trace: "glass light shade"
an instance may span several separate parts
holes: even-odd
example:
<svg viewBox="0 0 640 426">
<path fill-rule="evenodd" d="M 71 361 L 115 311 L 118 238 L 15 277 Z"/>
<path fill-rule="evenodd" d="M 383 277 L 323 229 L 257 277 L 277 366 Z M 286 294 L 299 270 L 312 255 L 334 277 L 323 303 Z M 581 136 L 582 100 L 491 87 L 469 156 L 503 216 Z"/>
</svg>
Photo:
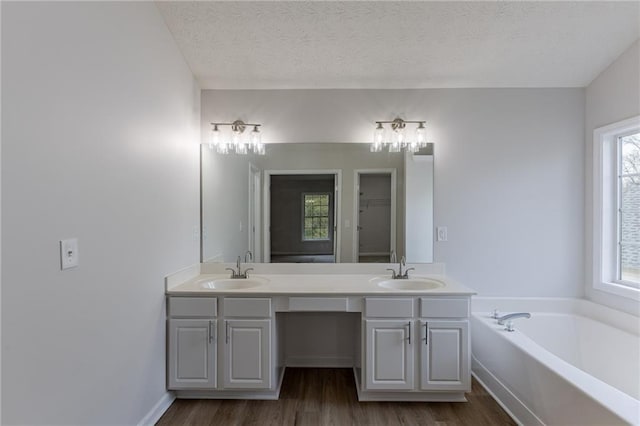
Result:
<svg viewBox="0 0 640 426">
<path fill-rule="evenodd" d="M 405 131 L 403 128 L 399 128 L 394 131 L 394 137 L 393 144 L 398 144 L 401 148 L 406 142 L 406 136 Z"/>
<path fill-rule="evenodd" d="M 250 142 L 254 150 L 261 142 L 261 134 L 258 127 L 259 126 L 255 126 L 251 133 L 250 138 Z"/>
<path fill-rule="evenodd" d="M 383 144 L 385 141 L 385 130 L 382 125 L 382 123 L 378 123 L 376 128 L 374 132 L 374 144 Z"/>
<path fill-rule="evenodd" d="M 216 147 L 216 151 L 220 154 L 228 154 L 229 152 L 229 144 L 222 142 L 220 142 Z"/>
<path fill-rule="evenodd" d="M 236 154 L 245 155 L 248 153 L 248 144 L 247 144 L 243 142 L 241 137 L 238 137 L 235 144 L 234 145 Z"/>
<path fill-rule="evenodd" d="M 220 143 L 221 133 L 216 124 L 210 135 L 209 142 L 209 148 L 212 149 L 215 147 L 217 150 L 217 148 Z"/>
<path fill-rule="evenodd" d="M 416 144 L 420 147 L 422 147 L 426 145 L 426 128 L 424 127 L 424 123 L 421 122 L 417 128 L 416 127 L 415 136 L 415 140 Z"/>
<path fill-rule="evenodd" d="M 241 132 L 237 131 L 233 131 L 232 134 L 232 141 L 231 143 L 234 150 L 236 154 L 244 155 L 247 154 L 247 147 L 245 143 L 243 142 Z"/>
<path fill-rule="evenodd" d="M 260 143 L 255 147 L 254 152 L 258 155 L 265 155 L 266 151 L 265 149 L 265 145 L 262 143 Z"/>
</svg>

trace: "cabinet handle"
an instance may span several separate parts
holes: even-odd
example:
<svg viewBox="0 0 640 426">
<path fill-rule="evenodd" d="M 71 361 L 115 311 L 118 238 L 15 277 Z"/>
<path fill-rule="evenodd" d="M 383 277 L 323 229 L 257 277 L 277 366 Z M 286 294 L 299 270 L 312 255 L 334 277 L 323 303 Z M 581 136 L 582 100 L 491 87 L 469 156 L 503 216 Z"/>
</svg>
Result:
<svg viewBox="0 0 640 426">
<path fill-rule="evenodd" d="M 411 322 L 409 322 L 407 323 L 408 329 L 408 344 L 411 344 Z"/>
<path fill-rule="evenodd" d="M 225 321 L 225 328 L 226 332 L 225 337 L 225 343 L 228 344 L 229 342 L 229 325 L 228 321 Z"/>
<path fill-rule="evenodd" d="M 213 339 L 213 321 L 209 321 L 209 343 L 212 343 Z"/>
<path fill-rule="evenodd" d="M 424 323 L 425 331 L 425 338 L 424 336 L 425 346 L 429 345 L 428 344 L 428 323 L 426 322 Z"/>
</svg>

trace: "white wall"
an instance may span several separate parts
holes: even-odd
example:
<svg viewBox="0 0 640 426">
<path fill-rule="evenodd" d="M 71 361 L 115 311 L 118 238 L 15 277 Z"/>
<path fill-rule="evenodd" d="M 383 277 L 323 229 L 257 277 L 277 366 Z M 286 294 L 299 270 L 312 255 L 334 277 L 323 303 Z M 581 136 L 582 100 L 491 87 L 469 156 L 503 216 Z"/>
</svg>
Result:
<svg viewBox="0 0 640 426">
<path fill-rule="evenodd" d="M 596 78 L 586 89 L 585 114 L 585 144 L 586 148 L 585 163 L 585 206 L 586 218 L 585 222 L 586 296 L 590 299 L 636 315 L 640 315 L 640 304 L 636 301 L 624 298 L 597 290 L 593 288 L 592 259 L 593 218 L 592 213 L 593 191 L 592 171 L 593 167 L 593 133 L 594 129 L 635 116 L 640 114 L 640 41 L 637 41 Z"/>
<path fill-rule="evenodd" d="M 163 276 L 198 261 L 198 241 L 193 234 L 198 222 L 198 179 L 199 89 L 153 2 L 100 2 L 3 2 L 2 21 L 2 265 L 2 424 L 136 424 L 167 394 L 165 388 L 165 312 Z M 79 238 L 79 268 L 60 272 L 58 240 L 71 237 Z"/>
<path fill-rule="evenodd" d="M 435 226 L 448 226 L 448 242 L 435 244 L 435 262 L 446 262 L 448 274 L 485 295 L 561 296 L 581 296 L 584 292 L 583 236 L 584 232 L 584 89 L 439 89 L 433 90 L 208 90 L 202 92 L 203 135 L 211 130 L 209 124 L 213 120 L 232 121 L 238 118 L 263 124 L 263 141 L 271 142 L 371 142 L 375 120 L 387 120 L 397 117 L 427 120 L 428 140 L 435 141 Z"/>
</svg>

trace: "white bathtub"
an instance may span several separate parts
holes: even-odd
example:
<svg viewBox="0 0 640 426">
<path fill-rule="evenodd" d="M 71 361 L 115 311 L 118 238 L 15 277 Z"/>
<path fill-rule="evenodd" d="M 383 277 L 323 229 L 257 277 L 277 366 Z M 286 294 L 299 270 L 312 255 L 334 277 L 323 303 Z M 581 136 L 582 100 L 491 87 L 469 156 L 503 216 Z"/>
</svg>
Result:
<svg viewBox="0 0 640 426">
<path fill-rule="evenodd" d="M 471 325 L 473 374 L 496 398 L 517 422 L 526 425 L 594 425 L 640 424 L 640 352 L 639 321 L 637 317 L 580 299 L 520 298 L 479 298 L 473 300 Z M 507 332 L 489 314 L 495 307 L 502 313 L 531 312 L 532 319 L 518 319 L 514 321 L 515 332 Z"/>
</svg>

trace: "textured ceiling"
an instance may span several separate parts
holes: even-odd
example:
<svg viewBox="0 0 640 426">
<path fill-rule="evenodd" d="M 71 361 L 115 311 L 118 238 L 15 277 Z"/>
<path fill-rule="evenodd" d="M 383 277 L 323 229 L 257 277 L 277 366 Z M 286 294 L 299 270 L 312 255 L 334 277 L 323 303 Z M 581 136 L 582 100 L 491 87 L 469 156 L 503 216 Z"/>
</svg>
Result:
<svg viewBox="0 0 640 426">
<path fill-rule="evenodd" d="M 225 2 L 157 1 L 157 5 L 186 60 L 204 89 L 355 88 L 536 87 L 584 87 L 640 36 L 640 2 L 367 2 L 261 2 Z"/>
</svg>

